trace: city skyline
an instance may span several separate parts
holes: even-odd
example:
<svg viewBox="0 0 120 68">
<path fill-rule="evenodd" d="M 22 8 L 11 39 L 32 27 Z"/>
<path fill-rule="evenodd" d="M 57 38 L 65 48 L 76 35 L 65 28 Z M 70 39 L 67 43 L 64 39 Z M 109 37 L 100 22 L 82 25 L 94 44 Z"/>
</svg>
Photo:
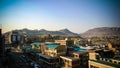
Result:
<svg viewBox="0 0 120 68">
<path fill-rule="evenodd" d="M 44 29 L 54 31 L 61 29 L 65 29 L 66 28 L 73 32 L 77 33 L 81 33 L 93 28 L 100 27 L 118 27 L 120 26 L 119 21 L 119 12 L 120 14 L 119 5 L 119 1 L 109 0 L 72 0 L 43 0 L 45 1 L 41 0 L 3 0 L 5 1 L 1 1 L 0 7 L 1 6 L 0 10 L 1 10 L 0 14 L 0 18 L 3 31 L 4 32 L 10 31 L 10 30 L 27 28 L 30 29 Z"/>
</svg>

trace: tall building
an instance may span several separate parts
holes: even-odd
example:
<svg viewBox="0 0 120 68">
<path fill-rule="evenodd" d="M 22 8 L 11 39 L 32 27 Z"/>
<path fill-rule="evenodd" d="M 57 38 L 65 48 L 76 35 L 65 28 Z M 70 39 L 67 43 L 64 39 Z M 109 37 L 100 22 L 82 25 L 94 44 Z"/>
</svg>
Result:
<svg viewBox="0 0 120 68">
<path fill-rule="evenodd" d="M 4 56 L 5 48 L 4 44 L 5 40 L 3 35 L 2 37 L 2 29 L 0 29 L 0 56 Z"/>
<path fill-rule="evenodd" d="M 9 44 L 15 44 L 13 45 L 24 44 L 25 42 L 25 38 L 23 34 L 18 32 L 19 31 L 13 31 L 9 32 L 8 36 L 6 36 L 8 43 Z"/>
</svg>

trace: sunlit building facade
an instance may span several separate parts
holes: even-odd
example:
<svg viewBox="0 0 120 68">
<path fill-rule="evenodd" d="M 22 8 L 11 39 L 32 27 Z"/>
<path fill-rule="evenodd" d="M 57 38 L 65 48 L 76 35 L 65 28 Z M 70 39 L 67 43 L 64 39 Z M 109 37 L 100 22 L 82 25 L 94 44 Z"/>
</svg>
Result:
<svg viewBox="0 0 120 68">
<path fill-rule="evenodd" d="M 61 55 L 65 55 L 66 53 L 66 46 L 54 43 L 46 43 L 45 45 L 46 47 L 45 51 L 45 55 L 48 55 L 52 57 L 59 57 Z"/>
</svg>

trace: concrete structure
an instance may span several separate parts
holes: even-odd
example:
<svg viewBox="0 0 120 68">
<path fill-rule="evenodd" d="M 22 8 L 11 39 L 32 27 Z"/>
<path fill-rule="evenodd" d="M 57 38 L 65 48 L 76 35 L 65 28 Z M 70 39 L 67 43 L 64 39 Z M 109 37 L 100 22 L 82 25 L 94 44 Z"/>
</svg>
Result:
<svg viewBox="0 0 120 68">
<path fill-rule="evenodd" d="M 114 67 L 107 65 L 97 62 L 93 61 L 89 61 L 89 68 L 117 68 L 115 67 Z"/>
<path fill-rule="evenodd" d="M 55 40 L 55 43 L 60 43 L 60 45 L 66 45 L 66 40 Z"/>
<path fill-rule="evenodd" d="M 96 52 L 89 53 L 89 68 L 119 68 L 120 67 L 120 60 L 111 59 L 111 58 L 102 58 L 102 56 L 100 56 L 99 51 Z M 98 53 L 97 52 L 98 52 Z M 101 58 L 100 58 L 101 57 Z"/>
<path fill-rule="evenodd" d="M 33 42 L 35 43 L 31 43 L 32 49 L 35 49 L 40 51 L 41 53 L 41 44 L 43 43 L 37 42 Z"/>
<path fill-rule="evenodd" d="M 45 55 L 47 55 L 53 57 L 59 57 L 61 55 L 65 55 L 66 53 L 66 46 L 57 44 L 55 43 L 47 43 L 45 44 L 46 48 L 45 51 Z"/>
<path fill-rule="evenodd" d="M 74 45 L 74 41 L 69 39 L 64 39 L 66 40 L 55 40 L 55 43 L 60 43 L 60 45 L 73 46 Z"/>
<path fill-rule="evenodd" d="M 74 41 L 74 45 L 80 45 L 80 40 L 82 40 L 82 38 L 78 37 L 74 37 L 70 39 Z"/>
<path fill-rule="evenodd" d="M 4 34 L 5 38 L 5 44 L 17 43 L 24 44 L 25 42 L 25 37 L 23 33 L 19 33 L 18 31 L 12 31 Z"/>
<path fill-rule="evenodd" d="M 8 34 L 8 38 L 7 36 L 8 40 L 7 38 L 9 44 L 13 43 L 14 44 L 22 43 L 23 44 L 25 40 L 24 41 L 24 37 L 18 32 L 16 31 L 12 31 Z"/>
<path fill-rule="evenodd" d="M 40 64 L 41 68 L 58 68 L 59 64 L 57 63 L 59 63 L 59 59 L 54 57 L 55 58 L 45 55 L 42 54 L 42 53 L 38 53 L 34 55 L 37 63 Z"/>
<path fill-rule="evenodd" d="M 79 59 L 79 67 L 82 68 L 88 68 L 88 61 L 89 57 L 88 52 L 84 51 L 80 51 L 76 52 L 73 52 L 72 55 L 73 57 Z"/>
<path fill-rule="evenodd" d="M 89 68 L 119 68 L 120 67 L 120 64 L 117 64 L 120 63 L 119 61 L 116 61 L 117 63 L 115 63 L 115 60 L 112 59 L 105 59 L 105 58 L 104 59 L 103 58 L 99 60 L 95 60 L 93 61 L 93 60 L 89 60 Z M 113 63 L 114 62 L 114 63 Z"/>
<path fill-rule="evenodd" d="M 113 51 L 119 51 L 120 53 L 120 44 L 109 43 L 108 46 L 109 49 Z"/>
<path fill-rule="evenodd" d="M 94 52 L 95 53 L 89 53 L 89 60 L 97 60 L 97 59 L 99 56 L 99 54 Z"/>
<path fill-rule="evenodd" d="M 62 58 L 63 64 L 63 68 L 80 68 L 79 65 L 79 59 L 77 58 L 70 57 L 64 56 L 60 56 L 61 60 Z"/>
</svg>

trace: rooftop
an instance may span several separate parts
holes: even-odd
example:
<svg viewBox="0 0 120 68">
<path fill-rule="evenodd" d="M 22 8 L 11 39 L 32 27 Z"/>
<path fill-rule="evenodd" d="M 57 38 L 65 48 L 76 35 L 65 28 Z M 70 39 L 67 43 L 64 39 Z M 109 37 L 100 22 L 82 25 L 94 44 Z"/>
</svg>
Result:
<svg viewBox="0 0 120 68">
<path fill-rule="evenodd" d="M 79 59 L 77 58 L 67 56 L 60 56 L 60 57 L 65 59 L 67 60 L 74 61 Z"/>
<path fill-rule="evenodd" d="M 39 42 L 33 42 L 35 43 L 31 43 L 36 46 L 40 46 L 42 44 Z"/>
<path fill-rule="evenodd" d="M 59 44 L 51 42 L 46 42 L 45 45 L 46 43 L 46 47 L 51 48 L 56 48 L 60 45 Z"/>
<path fill-rule="evenodd" d="M 111 66 L 118 68 L 120 67 L 120 64 L 117 64 L 113 63 L 100 60 L 92 60 L 92 61 L 100 63 Z"/>
<path fill-rule="evenodd" d="M 87 54 L 89 52 L 85 51 L 76 51 L 78 52 L 74 52 L 72 53 L 83 54 Z"/>
<path fill-rule="evenodd" d="M 20 48 L 23 50 L 31 50 L 33 48 L 30 46 L 25 46 Z"/>
<path fill-rule="evenodd" d="M 45 45 L 49 48 L 56 48 L 60 45 L 53 44 L 52 44 Z"/>
<path fill-rule="evenodd" d="M 36 54 L 47 59 L 52 59 L 52 57 L 39 53 Z"/>
</svg>

